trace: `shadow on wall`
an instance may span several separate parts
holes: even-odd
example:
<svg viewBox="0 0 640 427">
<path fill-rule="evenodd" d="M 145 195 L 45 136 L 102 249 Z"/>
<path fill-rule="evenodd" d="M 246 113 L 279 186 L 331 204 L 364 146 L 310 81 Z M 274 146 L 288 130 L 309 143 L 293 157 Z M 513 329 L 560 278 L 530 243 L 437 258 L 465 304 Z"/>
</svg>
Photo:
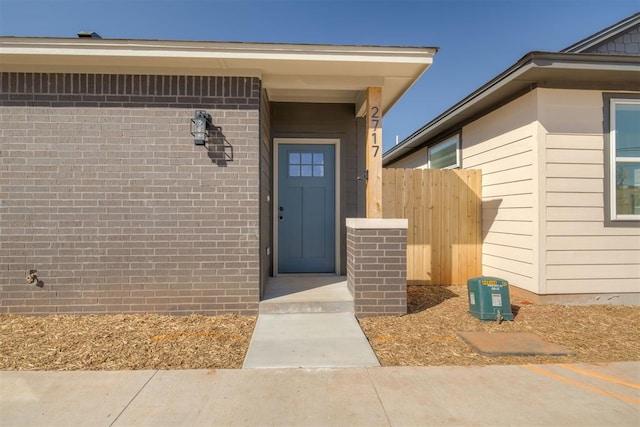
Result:
<svg viewBox="0 0 640 427">
<path fill-rule="evenodd" d="M 498 214 L 500 206 L 502 203 L 502 199 L 490 199 L 492 200 L 482 201 L 482 241 L 484 241 L 488 233 Z"/>
<path fill-rule="evenodd" d="M 234 152 L 233 147 L 229 142 L 223 133 L 221 127 L 213 127 L 210 131 L 210 135 L 207 144 L 208 156 L 214 164 L 220 167 L 226 167 L 228 162 L 233 161 L 234 157 Z"/>
</svg>

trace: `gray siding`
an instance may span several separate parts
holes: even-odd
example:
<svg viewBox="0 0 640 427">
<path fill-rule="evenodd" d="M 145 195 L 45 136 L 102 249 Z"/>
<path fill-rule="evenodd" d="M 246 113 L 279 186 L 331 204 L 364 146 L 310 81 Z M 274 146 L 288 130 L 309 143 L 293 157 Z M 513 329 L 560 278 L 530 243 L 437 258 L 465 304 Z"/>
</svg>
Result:
<svg viewBox="0 0 640 427">
<path fill-rule="evenodd" d="M 640 55 L 640 26 L 635 27 L 613 39 L 585 50 L 584 53 L 592 53 L 618 55 Z"/>
<path fill-rule="evenodd" d="M 344 256 L 346 252 L 345 229 L 345 218 L 350 217 L 357 217 L 364 216 L 365 187 L 363 182 L 355 179 L 364 169 L 364 121 L 355 117 L 353 104 L 313 104 L 271 103 L 271 130 L 273 138 L 311 138 L 315 137 L 332 138 L 339 138 L 341 142 L 341 181 L 340 219 L 341 252 L 342 256 L 341 271 L 346 272 L 346 261 Z"/>
<path fill-rule="evenodd" d="M 270 103 L 268 99 L 267 92 L 262 90 L 260 122 L 260 247 L 261 269 L 261 295 L 265 283 L 272 274 L 273 268 L 273 259 L 272 255 L 273 247 L 273 209 L 272 204 L 273 196 L 272 192 L 273 184 L 273 157 L 271 133 L 271 118 Z"/>
<path fill-rule="evenodd" d="M 0 77 L 0 280 L 0 313 L 117 313 L 121 312 L 206 313 L 256 313 L 259 296 L 258 224 L 259 108 L 260 82 L 257 78 L 227 77 L 100 75 L 3 73 Z M 220 131 L 213 136 L 210 148 L 194 146 L 189 124 L 195 109 L 207 109 Z M 43 287 L 26 284 L 25 277 L 30 269 L 37 269 Z M 233 149 L 233 159 L 225 159 L 222 146 Z"/>
</svg>

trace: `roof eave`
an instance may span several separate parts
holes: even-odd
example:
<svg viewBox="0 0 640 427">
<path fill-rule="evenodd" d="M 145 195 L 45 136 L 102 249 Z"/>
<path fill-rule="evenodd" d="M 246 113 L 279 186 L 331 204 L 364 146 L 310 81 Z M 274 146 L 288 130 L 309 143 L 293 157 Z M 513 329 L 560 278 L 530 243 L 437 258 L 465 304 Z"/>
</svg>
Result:
<svg viewBox="0 0 640 427">
<path fill-rule="evenodd" d="M 417 147 L 430 138 L 449 132 L 467 122 L 472 118 L 486 113 L 510 99 L 515 95 L 531 89 L 541 84 L 551 86 L 561 81 L 565 81 L 576 87 L 588 84 L 590 75 L 607 75 L 619 82 L 609 87 L 619 86 L 627 80 L 640 88 L 640 81 L 636 78 L 640 61 L 640 57 L 634 56 L 583 54 L 539 52 L 530 52 L 506 70 L 426 124 L 383 155 L 383 164 L 388 164 Z M 568 76 L 575 81 L 567 80 Z M 564 71 L 567 76 L 561 76 Z"/>
<path fill-rule="evenodd" d="M 359 94 L 369 86 L 383 86 L 382 113 L 390 109 L 431 65 L 438 48 L 422 47 L 277 44 L 272 43 L 208 42 L 112 39 L 75 39 L 0 37 L 0 71 L 153 74 L 204 75 L 231 75 L 263 78 L 263 89 L 272 90 L 274 100 L 294 99 L 298 102 L 356 102 Z"/>
<path fill-rule="evenodd" d="M 579 53 L 598 45 L 610 39 L 614 38 L 632 28 L 640 24 L 640 13 L 637 13 L 616 23 L 569 46 L 559 52 L 570 53 Z"/>
</svg>

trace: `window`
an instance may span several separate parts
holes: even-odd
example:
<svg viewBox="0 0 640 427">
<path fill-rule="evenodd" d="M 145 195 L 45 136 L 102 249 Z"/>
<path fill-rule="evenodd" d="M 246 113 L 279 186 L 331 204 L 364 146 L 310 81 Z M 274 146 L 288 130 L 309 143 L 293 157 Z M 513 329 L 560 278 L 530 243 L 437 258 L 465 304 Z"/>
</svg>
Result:
<svg viewBox="0 0 640 427">
<path fill-rule="evenodd" d="M 609 134 L 610 148 L 610 164 L 611 218 L 619 220 L 640 220 L 640 99 L 626 99 L 612 98 L 610 102 L 610 130 Z"/>
<path fill-rule="evenodd" d="M 291 152 L 289 155 L 289 177 L 324 177 L 324 153 L 296 152 Z"/>
<path fill-rule="evenodd" d="M 460 139 L 458 134 L 451 137 L 429 148 L 428 153 L 428 167 L 432 169 L 446 169 L 455 168 L 460 166 L 459 157 L 459 143 Z"/>
</svg>

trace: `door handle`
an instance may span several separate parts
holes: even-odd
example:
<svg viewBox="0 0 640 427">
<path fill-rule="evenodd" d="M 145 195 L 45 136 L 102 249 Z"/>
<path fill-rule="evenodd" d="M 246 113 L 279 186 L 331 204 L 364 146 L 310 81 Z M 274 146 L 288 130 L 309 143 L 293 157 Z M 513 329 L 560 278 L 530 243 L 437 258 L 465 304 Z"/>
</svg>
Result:
<svg viewBox="0 0 640 427">
<path fill-rule="evenodd" d="M 279 210 L 281 213 L 279 216 L 279 220 L 282 221 L 284 220 L 284 217 L 282 213 L 284 210 L 284 208 L 285 207 L 281 206 L 280 205 Z"/>
</svg>

